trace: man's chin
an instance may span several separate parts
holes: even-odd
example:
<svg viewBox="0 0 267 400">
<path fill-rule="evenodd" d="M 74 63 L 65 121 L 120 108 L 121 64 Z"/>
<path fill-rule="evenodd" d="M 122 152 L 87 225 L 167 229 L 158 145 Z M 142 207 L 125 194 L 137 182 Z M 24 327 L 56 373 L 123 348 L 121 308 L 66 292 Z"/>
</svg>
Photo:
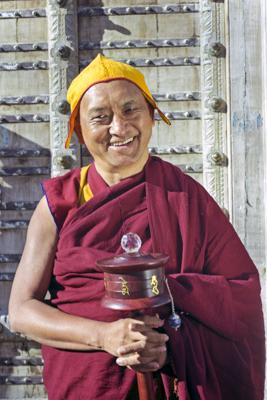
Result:
<svg viewBox="0 0 267 400">
<path fill-rule="evenodd" d="M 115 158 L 113 158 L 107 161 L 107 166 L 108 166 L 112 169 L 117 172 L 124 171 L 128 169 L 131 170 L 139 169 L 141 164 L 141 161 L 139 157 L 129 157 L 123 156 L 125 157 L 119 156 Z"/>
</svg>

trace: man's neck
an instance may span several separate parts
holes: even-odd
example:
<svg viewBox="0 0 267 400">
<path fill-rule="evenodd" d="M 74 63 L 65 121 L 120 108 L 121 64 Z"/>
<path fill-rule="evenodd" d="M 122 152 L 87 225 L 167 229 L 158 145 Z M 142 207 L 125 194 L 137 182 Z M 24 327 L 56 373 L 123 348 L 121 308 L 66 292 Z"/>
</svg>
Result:
<svg viewBox="0 0 267 400">
<path fill-rule="evenodd" d="M 132 176 L 136 175 L 142 171 L 146 163 L 147 163 L 148 157 L 142 162 L 139 165 L 127 166 L 127 168 L 106 168 L 96 161 L 95 162 L 95 166 L 97 171 L 104 181 L 110 186 L 120 182 L 122 180 Z"/>
</svg>

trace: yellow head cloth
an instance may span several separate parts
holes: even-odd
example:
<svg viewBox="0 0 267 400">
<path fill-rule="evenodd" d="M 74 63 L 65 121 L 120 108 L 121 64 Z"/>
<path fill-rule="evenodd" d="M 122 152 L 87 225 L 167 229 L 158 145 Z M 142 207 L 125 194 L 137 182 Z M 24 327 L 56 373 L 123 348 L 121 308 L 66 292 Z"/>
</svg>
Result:
<svg viewBox="0 0 267 400">
<path fill-rule="evenodd" d="M 80 130 L 75 123 L 79 108 L 80 101 L 87 90 L 95 84 L 119 79 L 124 79 L 129 81 L 136 85 L 141 91 L 146 99 L 151 104 L 153 108 L 157 110 L 163 121 L 170 125 L 171 125 L 169 120 L 158 107 L 149 89 L 146 84 L 143 74 L 138 70 L 130 65 L 109 59 L 99 53 L 96 58 L 72 81 L 67 93 L 67 99 L 71 108 L 71 114 L 69 122 L 69 130 L 67 139 L 65 145 L 67 149 L 70 143 L 74 127 L 80 143 L 84 143 L 81 131 Z"/>
</svg>

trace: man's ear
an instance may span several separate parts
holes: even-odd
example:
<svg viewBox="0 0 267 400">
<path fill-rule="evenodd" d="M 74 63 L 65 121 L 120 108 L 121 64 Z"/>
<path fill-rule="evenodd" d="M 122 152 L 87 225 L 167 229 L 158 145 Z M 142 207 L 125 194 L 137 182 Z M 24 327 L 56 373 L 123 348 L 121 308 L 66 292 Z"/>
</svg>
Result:
<svg viewBox="0 0 267 400">
<path fill-rule="evenodd" d="M 77 130 L 81 132 L 83 131 L 81 131 L 80 118 L 80 111 L 79 111 L 76 118 L 75 123 L 75 130 L 77 133 Z"/>
<path fill-rule="evenodd" d="M 155 110 L 151 105 L 151 111 L 150 112 L 153 123 L 153 126 L 155 126 Z"/>
<path fill-rule="evenodd" d="M 152 117 L 153 125 L 154 127 L 155 125 L 155 109 L 153 109 L 151 117 Z"/>
<path fill-rule="evenodd" d="M 81 125 L 80 122 L 80 112 L 79 110 L 76 118 L 75 121 L 74 129 L 76 134 L 78 138 L 80 143 L 83 144 L 84 142 L 83 138 Z"/>
<path fill-rule="evenodd" d="M 151 116 L 153 122 L 153 126 L 155 123 L 155 110 L 153 106 L 151 104 L 147 99 L 145 99 L 149 108 L 149 112 Z"/>
</svg>

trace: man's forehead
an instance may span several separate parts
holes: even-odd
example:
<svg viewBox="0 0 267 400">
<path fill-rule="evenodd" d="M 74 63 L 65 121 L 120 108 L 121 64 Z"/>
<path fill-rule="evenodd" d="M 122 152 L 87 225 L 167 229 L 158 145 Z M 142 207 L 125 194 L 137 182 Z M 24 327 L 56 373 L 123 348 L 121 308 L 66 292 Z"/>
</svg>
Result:
<svg viewBox="0 0 267 400">
<path fill-rule="evenodd" d="M 144 98 L 142 92 L 137 86 L 130 82 L 124 79 L 120 80 L 116 80 L 108 82 L 103 82 L 96 84 L 87 90 L 84 96 L 87 100 L 87 103 L 91 105 L 91 104 L 108 103 L 110 100 L 115 101 L 115 100 L 119 103 L 123 103 L 131 101 L 131 102 L 138 101 L 136 100 Z"/>
</svg>

